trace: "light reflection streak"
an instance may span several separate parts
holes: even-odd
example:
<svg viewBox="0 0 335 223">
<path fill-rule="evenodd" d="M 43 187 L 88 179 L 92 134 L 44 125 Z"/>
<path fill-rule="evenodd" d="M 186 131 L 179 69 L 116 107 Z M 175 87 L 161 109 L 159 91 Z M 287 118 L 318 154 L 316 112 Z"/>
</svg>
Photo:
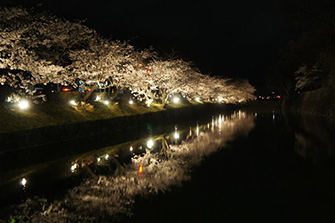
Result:
<svg viewBox="0 0 335 223">
<path fill-rule="evenodd" d="M 24 187 L 26 187 L 27 182 L 26 178 L 22 178 L 20 182 L 20 184 Z"/>
<path fill-rule="evenodd" d="M 275 111 L 271 112 L 273 113 L 272 118 L 274 122 L 275 120 Z"/>
<path fill-rule="evenodd" d="M 229 141 L 241 135 L 247 135 L 254 125 L 254 115 L 245 115 L 245 119 L 240 119 L 242 114 L 240 111 L 238 117 L 236 114 L 227 119 L 222 116 L 217 117 L 218 128 L 214 128 L 215 120 L 212 120 L 212 129 L 210 129 L 209 123 L 202 127 L 198 125 L 196 127 L 196 133 L 197 137 L 190 137 L 179 144 L 170 144 L 164 154 L 157 152 L 155 153 L 148 150 L 145 153 L 136 155 L 131 158 L 131 163 L 122 166 L 122 170 L 119 175 L 98 175 L 91 179 L 88 179 L 78 186 L 70 190 L 64 200 L 54 201 L 40 211 L 44 214 L 34 213 L 30 221 L 49 222 L 66 222 L 62 219 L 67 219 L 67 222 L 91 222 L 92 217 L 99 215 L 99 220 L 104 218 L 98 214 L 103 213 L 108 214 L 108 219 L 119 214 L 131 215 L 131 210 L 137 196 L 144 196 L 166 191 L 173 185 L 180 185 L 185 181 L 190 180 L 190 172 L 191 168 L 199 164 L 203 158 L 221 148 Z M 153 139 L 149 139 L 146 143 L 148 148 L 154 145 Z M 128 145 L 127 150 L 133 151 L 133 147 Z M 97 157 L 97 163 L 101 161 L 101 157 Z M 73 169 L 77 168 L 77 164 L 73 164 Z M 55 207 L 64 207 L 61 211 Z M 175 128 L 174 133 L 179 132 Z M 158 141 L 154 142 L 158 145 Z"/>
</svg>

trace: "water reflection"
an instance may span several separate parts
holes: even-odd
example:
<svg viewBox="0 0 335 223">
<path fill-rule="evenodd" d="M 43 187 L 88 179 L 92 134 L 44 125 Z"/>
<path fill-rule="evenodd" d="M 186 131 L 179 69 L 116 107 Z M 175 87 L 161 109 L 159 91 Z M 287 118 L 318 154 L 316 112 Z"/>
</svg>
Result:
<svg viewBox="0 0 335 223">
<path fill-rule="evenodd" d="M 163 192 L 176 185 L 180 185 L 190 178 L 190 172 L 193 167 L 199 164 L 204 157 L 223 147 L 225 143 L 241 135 L 247 135 L 254 126 L 254 115 L 249 115 L 239 110 L 230 116 L 221 115 L 214 117 L 207 125 L 199 125 L 183 130 L 176 127 L 170 134 L 157 136 L 123 145 L 123 150 L 118 153 L 114 153 L 115 149 L 106 147 L 100 154 L 91 154 L 76 159 L 69 163 L 68 172 L 74 175 L 83 170 L 90 172 L 91 176 L 78 186 L 69 190 L 64 199 L 59 200 L 49 203 L 44 199 L 37 198 L 33 200 L 29 199 L 19 206 L 18 212 L 32 222 L 83 222 L 112 221 L 122 215 L 132 215 L 131 208 L 138 196 L 144 196 L 154 193 Z M 129 162 L 121 162 L 129 158 Z"/>
<path fill-rule="evenodd" d="M 302 157 L 312 163 L 327 163 L 328 159 L 331 163 L 335 156 L 335 143 L 334 139 L 335 125 L 328 120 L 324 119 L 306 116 L 299 117 L 295 117 L 295 126 L 294 130 L 295 142 L 295 152 Z"/>
</svg>

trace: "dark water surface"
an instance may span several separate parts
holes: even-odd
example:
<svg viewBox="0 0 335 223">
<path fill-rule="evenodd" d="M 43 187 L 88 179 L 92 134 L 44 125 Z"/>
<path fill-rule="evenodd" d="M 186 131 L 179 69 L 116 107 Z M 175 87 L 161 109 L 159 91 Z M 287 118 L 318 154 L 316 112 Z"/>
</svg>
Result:
<svg viewBox="0 0 335 223">
<path fill-rule="evenodd" d="M 47 162 L 36 161 L 31 162 L 13 158 L 12 163 L 21 160 L 22 164 L 13 165 L 9 168 L 3 167 L 0 173 L 0 222 L 9 222 L 14 219 L 23 219 L 29 222 L 224 222 L 245 222 L 249 221 L 268 222 L 293 222 L 302 221 L 333 222 L 335 218 L 335 147 L 334 126 L 326 120 L 317 120 L 312 118 L 286 117 L 277 113 L 247 113 L 237 111 L 230 114 L 216 114 L 183 123 L 175 123 L 166 127 L 147 126 L 149 131 L 139 134 L 138 139 L 116 145 L 100 147 L 90 151 L 52 158 Z M 69 150 L 76 145 L 64 144 L 62 150 L 68 146 Z M 160 128 L 157 132 L 150 130 Z"/>
</svg>

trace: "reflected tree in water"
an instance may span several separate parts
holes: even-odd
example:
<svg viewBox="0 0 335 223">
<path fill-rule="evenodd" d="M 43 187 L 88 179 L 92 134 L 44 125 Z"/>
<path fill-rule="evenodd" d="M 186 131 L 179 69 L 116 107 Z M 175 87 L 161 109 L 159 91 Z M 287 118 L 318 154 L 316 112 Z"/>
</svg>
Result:
<svg viewBox="0 0 335 223">
<path fill-rule="evenodd" d="M 29 199 L 19 206 L 18 211 L 22 217 L 23 215 L 32 222 L 94 222 L 117 221 L 120 216 L 132 216 L 132 207 L 138 197 L 146 197 L 161 192 L 163 193 L 169 190 L 173 186 L 181 186 L 183 182 L 189 180 L 192 168 L 200 164 L 201 160 L 208 155 L 213 153 L 224 146 L 228 141 L 242 135 L 247 135 L 254 125 L 254 116 L 244 115 L 234 115 L 229 118 L 217 118 L 207 125 L 199 127 L 194 132 L 192 137 L 189 137 L 180 144 L 167 144 L 167 138 L 163 137 L 158 138 L 162 144 L 161 152 L 154 153 L 147 149 L 145 153 L 141 155 L 136 155 L 132 158 L 130 163 L 122 167 L 120 172 L 115 175 L 111 174 L 100 175 L 87 179 L 80 185 L 68 191 L 64 199 L 55 201 L 48 203 L 46 199 L 41 198 Z M 138 171 L 141 165 L 143 171 Z"/>
</svg>

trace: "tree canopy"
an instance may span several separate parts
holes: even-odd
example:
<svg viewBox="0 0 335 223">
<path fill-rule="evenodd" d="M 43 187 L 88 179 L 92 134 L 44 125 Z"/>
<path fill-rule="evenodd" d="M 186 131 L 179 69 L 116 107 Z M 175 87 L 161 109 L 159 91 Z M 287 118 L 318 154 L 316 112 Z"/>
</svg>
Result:
<svg viewBox="0 0 335 223">
<path fill-rule="evenodd" d="M 70 85 L 77 89 L 78 85 L 77 80 L 81 80 L 81 84 L 95 83 L 102 87 L 107 88 L 112 86 L 120 88 L 128 88 L 131 92 L 144 95 L 146 100 L 159 99 L 163 102 L 167 102 L 167 96 L 176 93 L 181 93 L 191 99 L 197 96 L 206 99 L 213 97 L 219 97 L 227 101 L 234 103 L 251 99 L 255 90 L 247 81 L 237 81 L 201 74 L 192 64 L 181 59 L 165 59 L 159 56 L 157 52 L 151 49 L 138 50 L 127 41 L 111 40 L 103 38 L 93 30 L 79 22 L 71 22 L 46 13 L 35 12 L 31 10 L 22 8 L 2 8 L 0 12 L 0 53 L 0 67 L 2 71 L 0 75 L 0 83 L 8 85 L 16 89 L 21 89 L 23 94 L 34 95 L 34 90 L 30 87 L 39 84 L 58 83 L 64 85 Z"/>
</svg>

